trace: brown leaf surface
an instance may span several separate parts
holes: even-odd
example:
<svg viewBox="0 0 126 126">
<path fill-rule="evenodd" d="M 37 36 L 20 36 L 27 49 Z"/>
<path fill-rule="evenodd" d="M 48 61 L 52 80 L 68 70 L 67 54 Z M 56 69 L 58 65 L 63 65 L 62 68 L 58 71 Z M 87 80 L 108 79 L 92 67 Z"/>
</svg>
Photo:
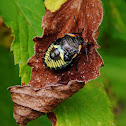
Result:
<svg viewBox="0 0 126 126">
<path fill-rule="evenodd" d="M 80 83 L 73 81 L 72 81 L 67 84 L 68 85 L 63 85 L 61 84 L 52 86 L 51 84 L 49 87 L 49 85 L 42 88 L 36 89 L 30 86 L 13 86 L 9 88 L 13 102 L 15 103 L 14 108 L 14 117 L 16 120 L 17 124 L 21 124 L 26 125 L 29 121 L 34 119 L 44 114 L 45 113 L 51 112 L 55 107 L 65 100 L 71 96 L 75 93 L 82 88 L 83 88 L 84 84 L 85 83 Z"/>
<path fill-rule="evenodd" d="M 52 125 L 53 126 L 57 125 L 56 124 L 57 119 L 56 118 L 56 114 L 53 112 L 49 112 L 51 113 L 47 113 L 47 116 L 50 121 L 51 121 Z"/>
<path fill-rule="evenodd" d="M 30 60 L 29 58 L 28 65 L 29 65 L 33 68 L 31 82 L 30 80 L 29 85 L 31 85 L 34 87 L 42 87 L 51 83 L 55 84 L 60 83 L 66 83 L 66 84 L 71 80 L 75 80 L 88 82 L 89 80 L 97 78 L 99 75 L 99 67 L 103 65 L 103 63 L 102 59 L 97 52 L 96 50 L 97 46 L 98 48 L 96 40 L 98 36 L 99 31 L 99 27 L 101 23 L 102 19 L 102 8 L 100 0 L 68 0 L 67 2 L 62 5 L 60 9 L 53 13 L 48 10 L 47 9 L 45 15 L 43 18 L 42 27 L 44 30 L 43 36 L 41 37 L 36 37 L 32 40 L 36 43 L 35 48 L 35 56 L 33 56 Z M 90 61 L 86 62 L 85 50 L 83 49 L 81 50 L 79 63 L 78 64 L 78 71 L 76 71 L 76 60 L 70 65 L 73 65 L 65 70 L 55 72 L 48 69 L 44 64 L 42 58 L 44 55 L 48 47 L 53 41 L 67 33 L 73 33 L 78 32 L 78 30 L 76 24 L 74 20 L 73 13 L 75 16 L 78 24 L 79 30 L 80 32 L 84 27 L 84 31 L 82 35 L 87 46 L 89 60 Z M 37 82 L 38 79 L 41 82 Z"/>
<path fill-rule="evenodd" d="M 29 121 L 33 119 L 29 117 L 31 113 L 38 112 L 37 116 L 34 116 L 33 120 L 34 119 L 45 113 L 51 112 L 54 108 L 66 99 L 73 95 L 75 93 L 82 88 L 83 88 L 84 84 L 93 79 L 95 79 L 99 76 L 99 72 L 100 66 L 103 66 L 103 61 L 102 59 L 96 50 L 98 47 L 96 40 L 98 37 L 99 31 L 99 27 L 101 23 L 103 14 L 102 6 L 100 0 L 67 0 L 57 11 L 53 12 L 47 9 L 44 17 L 43 18 L 42 27 L 44 30 L 42 37 L 36 37 L 32 40 L 36 43 L 35 46 L 35 55 L 29 59 L 28 63 L 32 68 L 32 76 L 30 81 L 27 86 L 14 86 L 9 88 L 12 98 L 13 102 L 15 102 L 15 108 L 14 110 L 16 122 L 25 125 Z M 84 28 L 82 36 L 86 45 L 88 56 L 88 61 L 86 61 L 86 57 L 84 48 L 82 48 L 80 54 L 79 53 L 80 58 L 78 64 L 78 72 L 76 69 L 76 63 L 77 59 L 75 58 L 70 66 L 63 70 L 53 71 L 47 68 L 44 63 L 42 59 L 44 56 L 46 50 L 51 43 L 58 38 L 67 33 L 74 33 L 78 31 L 76 24 L 73 17 L 73 13 L 75 15 L 78 25 L 80 32 Z M 24 113 L 23 116 L 19 114 L 17 109 L 24 111 L 24 106 L 27 111 L 30 114 Z M 50 120 L 52 118 L 49 116 Z"/>
<path fill-rule="evenodd" d="M 22 126 L 25 125 L 30 121 L 37 118 L 38 117 L 42 115 L 43 115 L 45 114 L 31 109 L 27 107 L 22 106 L 15 103 L 14 106 L 14 108 L 13 115 L 16 120 L 16 122 L 17 124 Z"/>
</svg>

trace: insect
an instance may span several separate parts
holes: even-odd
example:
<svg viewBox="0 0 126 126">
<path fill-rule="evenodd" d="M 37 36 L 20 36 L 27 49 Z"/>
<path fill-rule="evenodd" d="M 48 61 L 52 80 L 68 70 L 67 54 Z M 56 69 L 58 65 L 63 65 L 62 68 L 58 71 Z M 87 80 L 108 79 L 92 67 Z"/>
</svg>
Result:
<svg viewBox="0 0 126 126">
<path fill-rule="evenodd" d="M 87 57 L 87 51 L 85 43 L 82 37 L 81 36 L 83 32 L 84 28 L 80 33 L 78 28 L 78 33 L 72 33 L 66 34 L 62 37 L 55 40 L 55 41 L 50 44 L 45 53 L 44 60 L 44 62 L 46 66 L 47 67 L 53 70 L 57 70 L 65 68 L 70 64 L 71 64 L 71 63 L 75 57 L 77 57 L 80 52 L 80 51 L 82 47 L 83 42 L 85 46 L 86 55 Z M 74 18 L 76 22 L 75 15 L 74 17 Z M 87 59 L 88 61 L 88 56 Z M 77 26 L 77 23 L 76 24 Z"/>
</svg>

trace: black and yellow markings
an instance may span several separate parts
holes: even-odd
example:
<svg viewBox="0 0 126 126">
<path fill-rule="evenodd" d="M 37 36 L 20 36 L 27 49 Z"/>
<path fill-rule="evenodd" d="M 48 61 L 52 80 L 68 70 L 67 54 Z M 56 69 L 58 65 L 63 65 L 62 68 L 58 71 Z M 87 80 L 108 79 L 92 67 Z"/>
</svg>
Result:
<svg viewBox="0 0 126 126">
<path fill-rule="evenodd" d="M 66 62 L 60 59 L 61 60 L 54 60 L 50 58 L 49 59 L 51 60 L 46 62 L 45 60 L 45 62 L 48 68 L 49 67 L 50 69 L 54 68 L 55 69 L 60 68 L 66 65 Z"/>
<path fill-rule="evenodd" d="M 75 37 L 75 35 L 71 33 L 66 34 L 70 36 L 72 37 Z"/>
<path fill-rule="evenodd" d="M 58 69 L 59 67 L 59 69 L 66 66 L 67 62 L 64 61 L 64 54 L 60 54 L 60 56 L 61 58 L 57 60 L 51 59 L 50 57 L 50 53 L 53 48 L 58 48 L 59 45 L 54 45 L 54 43 L 52 43 L 46 52 L 45 55 L 44 61 L 47 67 L 49 67 L 51 69 Z"/>
<path fill-rule="evenodd" d="M 83 29 L 82 32 L 74 33 L 69 33 L 62 36 L 61 38 L 57 39 L 50 45 L 45 53 L 44 62 L 46 66 L 52 70 L 55 70 L 62 69 L 68 66 L 72 61 L 72 60 L 78 56 L 81 50 L 83 42 L 83 38 L 79 35 L 82 35 Z M 78 36 L 75 36 L 75 34 L 78 34 Z"/>
<path fill-rule="evenodd" d="M 79 53 L 82 47 L 82 45 L 79 45 L 78 49 L 79 51 Z"/>
<path fill-rule="evenodd" d="M 79 53 L 82 47 L 82 45 L 79 45 L 78 48 L 78 54 L 76 52 L 73 57 L 74 58 L 79 54 Z"/>
<path fill-rule="evenodd" d="M 45 59 L 44 57 L 45 61 L 46 62 L 47 62 L 51 60 L 50 56 L 50 52 L 54 46 L 53 42 L 48 49 L 45 54 Z"/>
</svg>

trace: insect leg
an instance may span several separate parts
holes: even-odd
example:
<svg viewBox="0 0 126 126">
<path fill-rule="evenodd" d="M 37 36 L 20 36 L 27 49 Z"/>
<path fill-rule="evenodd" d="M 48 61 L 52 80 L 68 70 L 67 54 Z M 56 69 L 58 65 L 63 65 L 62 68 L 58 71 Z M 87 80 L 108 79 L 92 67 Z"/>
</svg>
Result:
<svg viewBox="0 0 126 126">
<path fill-rule="evenodd" d="M 78 57 L 76 64 L 75 63 L 76 69 L 77 72 L 78 70 L 78 64 L 80 57 L 78 54 L 77 59 Z"/>
<path fill-rule="evenodd" d="M 82 35 L 84 29 L 84 27 L 80 33 L 79 30 L 78 24 L 76 20 L 74 13 L 73 15 L 74 19 L 78 30 L 78 33 L 71 33 L 73 34 L 77 34 Z"/>
<path fill-rule="evenodd" d="M 79 32 L 78 23 L 77 23 L 74 13 L 73 15 L 74 19 L 78 30 L 78 34 Z"/>
<path fill-rule="evenodd" d="M 87 50 L 85 42 L 84 41 L 84 45 L 86 56 L 88 62 L 88 57 Z"/>
<path fill-rule="evenodd" d="M 42 59 L 44 62 L 44 57 Z"/>
</svg>

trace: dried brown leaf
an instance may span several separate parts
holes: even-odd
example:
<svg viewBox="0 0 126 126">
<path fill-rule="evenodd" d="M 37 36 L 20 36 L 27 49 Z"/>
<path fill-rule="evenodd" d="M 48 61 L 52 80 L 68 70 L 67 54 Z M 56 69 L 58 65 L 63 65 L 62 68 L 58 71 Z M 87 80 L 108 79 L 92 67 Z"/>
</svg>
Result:
<svg viewBox="0 0 126 126">
<path fill-rule="evenodd" d="M 51 121 L 52 125 L 53 126 L 57 125 L 56 124 L 57 119 L 56 118 L 56 114 L 53 112 L 49 112 L 51 113 L 47 113 L 47 116 L 50 121 Z"/>
<path fill-rule="evenodd" d="M 19 105 L 15 103 L 14 106 L 14 108 L 13 115 L 16 120 L 16 122 L 18 125 L 22 125 L 22 126 L 27 124 L 28 122 L 37 118 L 42 115 L 43 115 L 45 114 L 31 109 L 28 107 L 26 107 Z"/>
<path fill-rule="evenodd" d="M 42 87 L 44 88 L 34 89 L 33 87 L 29 86 L 13 86 L 9 88 L 13 102 L 15 103 L 14 112 L 14 117 L 16 120 L 17 124 L 21 124 L 26 125 L 29 121 L 34 119 L 45 113 L 51 112 L 55 107 L 65 100 L 71 96 L 75 93 L 82 88 L 83 88 L 84 84 L 85 83 L 79 83 L 74 81 L 72 81 L 67 84 L 68 85 L 60 85 L 62 84 L 55 86 L 57 85 L 51 86 L 53 85 Z"/>
<path fill-rule="evenodd" d="M 102 7 L 100 0 L 67 0 L 57 11 L 53 12 L 47 9 L 44 17 L 43 18 L 42 27 L 44 30 L 42 37 L 36 37 L 32 40 L 36 43 L 35 46 L 35 55 L 29 59 L 28 63 L 32 68 L 32 76 L 30 81 L 27 86 L 14 86 L 9 88 L 11 93 L 12 99 L 15 104 L 14 114 L 18 124 L 25 125 L 29 121 L 33 119 L 29 118 L 31 113 L 38 113 L 32 117 L 34 119 L 45 113 L 49 113 L 58 105 L 66 99 L 73 95 L 75 93 L 82 88 L 83 88 L 84 84 L 93 79 L 96 79 L 99 75 L 99 68 L 103 65 L 103 61 L 101 57 L 96 50 L 98 47 L 96 40 L 97 40 L 99 32 L 99 27 L 102 21 L 103 12 Z M 76 57 L 73 61 L 71 65 L 65 69 L 57 71 L 53 71 L 47 68 L 44 63 L 42 59 L 49 45 L 58 37 L 58 38 L 67 33 L 74 33 L 78 31 L 76 24 L 73 17 L 73 13 L 75 16 L 78 24 L 79 32 L 84 28 L 84 32 L 83 32 L 82 36 L 86 45 L 88 56 L 88 62 L 86 59 L 85 50 L 82 48 L 79 55 L 80 59 L 78 63 L 78 72 L 76 69 Z M 18 110 L 25 112 L 24 111 L 24 106 L 27 111 L 22 116 Z M 50 119 L 55 121 L 54 116 L 49 116 Z"/>
<path fill-rule="evenodd" d="M 88 82 L 88 81 L 92 79 L 96 79 L 99 75 L 99 67 L 103 65 L 103 61 L 99 54 L 97 53 L 96 49 L 98 46 L 96 40 L 98 36 L 99 31 L 99 27 L 101 23 L 102 19 L 102 8 L 100 0 L 72 0 L 68 0 L 67 2 L 62 5 L 60 9 L 55 12 L 52 12 L 48 10 L 47 9 L 45 15 L 43 18 L 42 27 L 44 30 L 43 36 L 41 37 L 36 37 L 32 40 L 36 43 L 35 48 L 35 56 L 33 56 L 30 60 L 29 58 L 28 64 L 33 67 L 32 78 L 29 84 L 33 86 L 34 87 L 38 86 L 38 85 L 42 87 L 48 84 L 48 82 L 54 83 L 67 83 L 71 80 L 75 80 Z M 86 62 L 85 50 L 83 49 L 81 50 L 79 63 L 78 64 L 78 71 L 76 71 L 76 61 L 71 64 L 72 66 L 69 68 L 65 70 L 57 72 L 52 71 L 47 68 L 46 67 L 43 62 L 42 57 L 44 57 L 45 52 L 48 47 L 53 41 L 67 33 L 73 33 L 78 32 L 78 30 L 76 24 L 74 20 L 73 13 L 75 16 L 78 24 L 79 30 L 80 32 L 84 27 L 84 31 L 82 35 L 87 46 L 89 60 L 90 61 Z M 40 80 L 38 78 L 38 74 L 35 72 L 39 72 L 39 76 L 41 76 Z M 40 83 L 36 82 L 36 80 L 40 81 Z M 44 72 L 44 75 L 40 74 Z M 44 78 L 44 82 L 43 84 L 43 80 Z"/>
</svg>

